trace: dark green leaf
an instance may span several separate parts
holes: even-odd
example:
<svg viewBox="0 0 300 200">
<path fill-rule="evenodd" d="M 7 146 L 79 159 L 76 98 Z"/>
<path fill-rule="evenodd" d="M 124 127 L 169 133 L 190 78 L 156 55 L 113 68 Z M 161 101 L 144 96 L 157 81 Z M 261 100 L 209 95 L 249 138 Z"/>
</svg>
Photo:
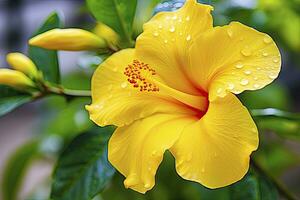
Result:
<svg viewBox="0 0 300 200">
<path fill-rule="evenodd" d="M 97 129 L 92 132 L 85 133 L 75 138 L 61 155 L 58 162 L 54 175 L 51 194 L 51 198 L 54 200 L 87 200 L 91 199 L 103 189 L 111 178 L 114 173 L 114 169 L 109 163 L 107 159 L 107 141 L 114 129 L 113 127 L 105 127 Z"/>
<path fill-rule="evenodd" d="M 58 60 L 57 51 L 53 50 L 47 50 L 42 48 L 31 46 L 29 46 L 29 56 L 34 62 L 40 71 L 42 71 L 45 79 L 46 80 L 53 83 L 59 84 L 60 82 L 60 77 L 59 64 Z M 45 32 L 49 30 L 61 27 L 61 23 L 59 17 L 56 13 L 52 13 L 47 19 L 41 27 L 36 31 L 32 37 Z"/>
<path fill-rule="evenodd" d="M 32 100 L 32 98 L 30 94 L 21 92 L 16 90 L 13 88 L 7 86 L 1 85 L 0 86 L 0 116 L 2 116 L 6 114 L 19 106 Z"/>
<path fill-rule="evenodd" d="M 18 192 L 22 182 L 22 179 L 25 173 L 31 162 L 38 154 L 38 144 L 35 140 L 25 144 L 17 149 L 10 159 L 8 161 L 4 170 L 3 176 L 4 175 L 2 184 L 3 198 L 5 200 L 13 200 L 17 199 Z"/>
<path fill-rule="evenodd" d="M 137 0 L 87 0 L 87 4 L 91 12 L 95 17 L 99 21 L 107 25 L 116 31 L 120 35 L 126 46 L 132 46 L 132 27 L 136 9 Z"/>
</svg>

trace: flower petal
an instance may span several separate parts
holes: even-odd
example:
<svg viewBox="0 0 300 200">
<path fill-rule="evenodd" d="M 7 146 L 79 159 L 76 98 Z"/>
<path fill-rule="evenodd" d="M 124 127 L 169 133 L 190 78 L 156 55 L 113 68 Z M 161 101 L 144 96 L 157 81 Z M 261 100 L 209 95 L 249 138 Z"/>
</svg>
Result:
<svg viewBox="0 0 300 200">
<path fill-rule="evenodd" d="M 194 83 L 210 93 L 210 100 L 214 99 L 218 96 L 225 96 L 229 91 L 233 93 L 238 94 L 246 90 L 255 90 L 263 87 L 272 82 L 278 75 L 280 70 L 281 62 L 280 52 L 271 37 L 266 34 L 257 31 L 251 28 L 236 22 L 235 22 L 223 27 L 217 27 L 199 36 L 191 48 L 190 63 L 187 70 Z"/>
<path fill-rule="evenodd" d="M 163 158 L 163 155 L 166 150 L 171 147 L 178 138 L 181 132 L 185 126 L 195 120 L 191 117 L 180 115 L 156 114 L 137 121 L 128 126 L 117 128 L 109 142 L 108 151 L 108 157 L 113 166 L 126 177 L 124 184 L 126 188 L 130 188 L 139 192 L 144 193 L 152 188 L 155 183 L 155 174 L 157 169 Z"/>
<path fill-rule="evenodd" d="M 167 85 L 182 92 L 193 94 L 197 94 L 198 91 L 193 87 L 191 85 L 183 70 L 187 62 L 190 46 L 197 35 L 212 28 L 212 17 L 210 13 L 212 7 L 208 5 L 199 4 L 194 0 L 187 0 L 184 6 L 179 10 L 172 12 L 162 12 L 157 14 L 148 22 L 144 26 L 144 32 L 138 37 L 136 45 L 136 50 L 138 58 L 149 64 L 153 68 L 154 68 Z"/>
<path fill-rule="evenodd" d="M 256 126 L 247 110 L 233 94 L 229 94 L 223 98 L 218 98 L 214 101 L 210 103 L 208 111 L 199 121 L 187 126 L 182 133 L 179 139 L 170 150 L 176 159 L 176 169 L 179 175 L 186 179 L 198 182 L 209 188 L 217 188 L 229 185 L 241 179 L 247 173 L 249 166 L 249 159 L 251 152 L 257 149 L 258 145 L 258 134 Z"/>
<path fill-rule="evenodd" d="M 124 74 L 125 67 L 132 63 L 135 58 L 135 53 L 134 49 L 125 49 L 114 54 L 101 64 L 95 72 L 92 79 L 92 98 L 93 102 L 92 105 L 86 107 L 90 114 L 90 118 L 98 125 L 103 126 L 110 124 L 118 126 L 122 126 L 126 124 L 129 124 L 135 120 L 142 118 L 157 112 L 172 113 L 178 113 L 182 112 L 184 113 L 191 112 L 187 109 L 182 107 L 176 103 L 162 98 L 158 98 L 156 92 L 141 92 L 136 88 L 135 88 L 128 82 L 127 78 Z"/>
</svg>

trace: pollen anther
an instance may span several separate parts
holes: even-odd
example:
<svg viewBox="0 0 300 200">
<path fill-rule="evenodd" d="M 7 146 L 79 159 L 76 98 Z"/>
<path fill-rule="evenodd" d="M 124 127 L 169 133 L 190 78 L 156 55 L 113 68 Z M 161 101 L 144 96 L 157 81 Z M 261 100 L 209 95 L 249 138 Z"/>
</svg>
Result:
<svg viewBox="0 0 300 200">
<path fill-rule="evenodd" d="M 143 91 L 153 92 L 157 92 L 159 91 L 159 87 L 153 83 L 151 82 L 152 76 L 154 76 L 156 75 L 156 71 L 149 66 L 150 65 L 144 63 L 137 60 L 133 60 L 133 63 L 129 64 L 125 69 L 124 71 L 124 75 L 127 76 L 127 80 L 133 87 L 138 89 L 142 92 Z"/>
</svg>

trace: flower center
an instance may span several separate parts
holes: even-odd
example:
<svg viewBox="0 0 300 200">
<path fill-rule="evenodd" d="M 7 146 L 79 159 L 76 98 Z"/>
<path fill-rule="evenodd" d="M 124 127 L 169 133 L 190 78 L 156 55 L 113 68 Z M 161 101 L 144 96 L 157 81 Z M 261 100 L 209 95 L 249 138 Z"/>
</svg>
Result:
<svg viewBox="0 0 300 200">
<path fill-rule="evenodd" d="M 155 76 L 156 74 L 155 70 L 149 67 L 149 65 L 142 62 L 137 61 L 139 60 L 134 60 L 132 64 L 130 64 L 125 68 L 124 75 L 126 75 L 128 78 L 128 82 L 136 88 L 139 88 L 140 91 L 157 92 L 159 91 L 159 87 L 154 83 L 148 80 L 151 79 L 151 76 Z"/>
<path fill-rule="evenodd" d="M 154 69 L 152 69 L 149 65 L 144 63 L 137 60 L 133 60 L 133 63 L 129 64 L 124 70 L 124 74 L 127 78 L 127 80 L 133 87 L 138 89 L 142 92 L 159 92 L 159 94 L 169 98 L 175 99 L 191 107 L 198 109 L 202 111 L 206 111 L 208 106 L 207 97 L 191 95 L 172 88 L 160 81 L 159 77 Z"/>
</svg>

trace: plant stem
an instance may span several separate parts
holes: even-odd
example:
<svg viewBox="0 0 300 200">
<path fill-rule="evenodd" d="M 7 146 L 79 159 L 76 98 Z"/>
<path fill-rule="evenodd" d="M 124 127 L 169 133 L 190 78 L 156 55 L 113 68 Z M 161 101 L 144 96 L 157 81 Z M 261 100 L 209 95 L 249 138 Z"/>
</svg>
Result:
<svg viewBox="0 0 300 200">
<path fill-rule="evenodd" d="M 87 90 L 75 90 L 62 88 L 56 87 L 52 87 L 47 86 L 46 88 L 46 92 L 49 94 L 55 94 L 59 95 L 64 96 L 67 98 L 82 97 L 90 97 L 91 95 L 91 91 Z"/>
<path fill-rule="evenodd" d="M 295 195 L 291 193 L 284 184 L 277 179 L 266 170 L 265 171 L 264 167 L 259 164 L 255 159 L 251 159 L 251 163 L 254 168 L 260 173 L 263 174 L 269 178 L 281 194 L 288 200 L 297 200 L 297 197 L 293 196 Z"/>
</svg>

